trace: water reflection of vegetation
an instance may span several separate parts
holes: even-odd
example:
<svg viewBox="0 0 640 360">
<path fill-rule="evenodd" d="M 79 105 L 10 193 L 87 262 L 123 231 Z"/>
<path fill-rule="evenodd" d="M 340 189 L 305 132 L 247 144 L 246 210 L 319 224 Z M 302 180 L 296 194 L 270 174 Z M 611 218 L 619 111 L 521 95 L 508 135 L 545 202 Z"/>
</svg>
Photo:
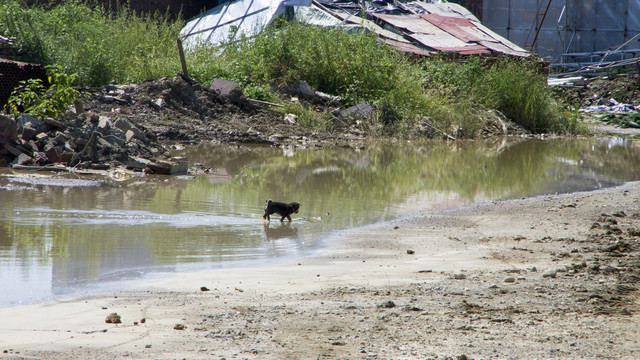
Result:
<svg viewBox="0 0 640 360">
<path fill-rule="evenodd" d="M 212 186 L 204 176 L 187 186 L 186 192 L 192 193 L 191 198 L 212 198 L 220 204 L 262 204 L 266 198 L 293 199 L 303 203 L 303 212 L 309 216 L 319 216 L 334 209 L 334 203 L 340 206 L 339 211 L 359 223 L 367 217 L 362 208 L 367 207 L 367 213 L 382 211 L 391 204 L 400 203 L 409 195 L 429 191 L 450 191 L 471 202 L 479 195 L 489 198 L 509 198 L 543 193 L 550 182 L 562 182 L 585 169 L 601 177 L 617 179 L 621 181 L 637 178 L 639 173 L 632 159 L 638 157 L 638 149 L 630 146 L 618 146 L 607 149 L 608 143 L 599 144 L 592 141 L 507 141 L 503 139 L 494 139 L 489 141 L 376 144 L 362 151 L 347 151 L 340 149 L 317 151 L 297 150 L 293 156 L 286 156 L 274 149 L 254 149 L 263 162 L 263 166 L 246 168 L 233 182 Z M 213 150 L 210 164 L 219 164 Z M 570 163 L 582 165 L 572 171 Z M 270 157 L 264 157 L 264 152 L 271 153 Z"/>
</svg>

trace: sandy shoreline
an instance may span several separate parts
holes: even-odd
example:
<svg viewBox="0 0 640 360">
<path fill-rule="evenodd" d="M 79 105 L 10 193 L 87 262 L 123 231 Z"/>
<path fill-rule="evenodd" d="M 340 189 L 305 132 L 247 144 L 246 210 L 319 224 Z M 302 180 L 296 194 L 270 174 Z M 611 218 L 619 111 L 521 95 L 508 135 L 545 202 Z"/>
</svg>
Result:
<svg viewBox="0 0 640 360">
<path fill-rule="evenodd" d="M 429 213 L 338 234 L 337 246 L 315 257 L 292 259 L 290 263 L 260 268 L 226 269 L 180 275 L 143 284 L 139 291 L 113 292 L 110 297 L 90 298 L 0 309 L 0 359 L 32 358 L 55 359 L 121 359 L 221 359 L 412 358 L 585 358 L 630 359 L 640 357 L 637 285 L 640 280 L 640 181 L 611 189 L 484 204 L 452 211 Z M 105 317 L 114 312 L 121 316 L 122 324 L 105 323 Z M 176 323 L 187 327 L 176 331 Z"/>
</svg>

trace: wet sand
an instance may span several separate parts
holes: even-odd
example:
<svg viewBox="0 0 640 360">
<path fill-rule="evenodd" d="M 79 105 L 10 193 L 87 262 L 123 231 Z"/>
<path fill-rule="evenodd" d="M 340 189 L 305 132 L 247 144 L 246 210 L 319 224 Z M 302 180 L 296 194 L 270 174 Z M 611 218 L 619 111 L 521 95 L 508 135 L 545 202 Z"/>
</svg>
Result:
<svg viewBox="0 0 640 360">
<path fill-rule="evenodd" d="M 138 284 L 135 291 L 119 291 L 97 296 L 0 310 L 0 358 L 85 359 L 222 359 L 287 359 L 346 358 L 350 359 L 429 358 L 589 358 L 630 359 L 640 357 L 640 320 L 638 316 L 637 287 L 640 280 L 640 181 L 611 189 L 484 204 L 445 212 L 427 213 L 337 234 L 333 246 L 318 256 L 289 260 L 281 265 L 258 268 L 228 269 L 178 275 Z M 105 323 L 106 317 L 113 312 L 121 316 L 122 324 Z"/>
</svg>

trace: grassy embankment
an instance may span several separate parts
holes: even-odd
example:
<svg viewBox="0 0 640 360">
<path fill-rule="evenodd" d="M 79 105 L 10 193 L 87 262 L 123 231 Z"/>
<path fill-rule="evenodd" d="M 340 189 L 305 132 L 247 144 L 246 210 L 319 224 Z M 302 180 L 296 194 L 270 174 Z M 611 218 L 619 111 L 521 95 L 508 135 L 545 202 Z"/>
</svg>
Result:
<svg viewBox="0 0 640 360">
<path fill-rule="evenodd" d="M 575 132 L 578 127 L 574 117 L 552 95 L 546 84 L 546 75 L 529 61 L 505 60 L 489 65 L 481 58 L 455 62 L 438 59 L 411 60 L 379 42 L 370 34 L 353 35 L 336 29 L 320 29 L 299 24 L 289 24 L 267 29 L 257 38 L 228 45 L 222 50 L 203 47 L 187 54 L 190 75 L 203 84 L 209 84 L 216 76 L 240 82 L 249 97 L 263 100 L 280 101 L 276 89 L 290 82 L 304 80 L 317 90 L 342 97 L 346 106 L 368 100 L 377 110 L 377 116 L 369 125 L 373 132 L 383 135 L 407 135 L 417 122 L 427 119 L 437 128 L 446 131 L 455 126 L 468 138 L 482 127 L 487 110 L 496 110 L 530 131 L 568 133 Z M 6 0 L 0 6 L 1 33 L 5 36 L 16 37 L 23 52 L 21 60 L 59 66 L 66 74 L 75 74 L 75 85 L 99 86 L 111 81 L 126 83 L 164 76 L 173 77 L 180 69 L 175 41 L 184 21 L 170 21 L 164 14 L 138 15 L 124 8 L 112 13 L 70 0 L 52 9 L 25 6 L 20 0 Z M 284 110 L 298 114 L 301 124 L 318 129 L 331 130 L 334 122 L 330 112 L 321 112 L 295 103 L 286 105 Z"/>
</svg>

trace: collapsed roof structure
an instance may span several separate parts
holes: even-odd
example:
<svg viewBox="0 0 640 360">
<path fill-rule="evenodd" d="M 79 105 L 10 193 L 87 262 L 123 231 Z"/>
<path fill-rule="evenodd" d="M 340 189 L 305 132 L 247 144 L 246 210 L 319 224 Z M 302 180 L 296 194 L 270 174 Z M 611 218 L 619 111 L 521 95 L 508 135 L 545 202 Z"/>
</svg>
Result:
<svg viewBox="0 0 640 360">
<path fill-rule="evenodd" d="M 204 43 L 216 46 L 235 41 L 243 36 L 250 37 L 255 36 L 270 23 L 282 17 L 317 26 L 356 28 L 363 28 L 376 34 L 380 40 L 403 52 L 420 56 L 427 56 L 435 54 L 496 56 L 503 55 L 526 57 L 531 54 L 483 25 L 474 15 L 462 6 L 442 0 L 421 1 L 369 0 L 362 2 L 355 0 L 237 0 L 220 5 L 190 20 L 181 31 L 184 43 L 188 47 L 194 47 Z"/>
</svg>

